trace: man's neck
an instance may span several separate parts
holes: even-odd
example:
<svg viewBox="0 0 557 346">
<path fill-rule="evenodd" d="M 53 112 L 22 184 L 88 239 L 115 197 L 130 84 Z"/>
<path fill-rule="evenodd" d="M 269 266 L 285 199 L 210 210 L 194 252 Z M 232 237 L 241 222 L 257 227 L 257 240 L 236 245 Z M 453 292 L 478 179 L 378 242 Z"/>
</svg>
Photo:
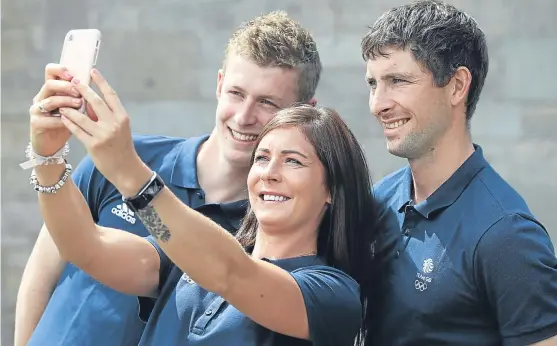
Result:
<svg viewBox="0 0 557 346">
<path fill-rule="evenodd" d="M 461 131 L 449 131 L 437 142 L 430 152 L 417 159 L 409 160 L 413 179 L 413 192 L 412 196 L 415 204 L 421 203 L 434 193 L 444 182 L 448 180 L 465 161 L 473 154 L 474 150 L 473 144 L 469 133 Z"/>
<path fill-rule="evenodd" d="M 201 146 L 198 152 L 196 160 L 198 181 L 205 194 L 206 203 L 224 203 L 247 199 L 247 176 L 249 171 L 249 167 L 239 167 L 233 166 L 223 158 L 220 152 L 219 144 L 212 134 Z"/>
</svg>

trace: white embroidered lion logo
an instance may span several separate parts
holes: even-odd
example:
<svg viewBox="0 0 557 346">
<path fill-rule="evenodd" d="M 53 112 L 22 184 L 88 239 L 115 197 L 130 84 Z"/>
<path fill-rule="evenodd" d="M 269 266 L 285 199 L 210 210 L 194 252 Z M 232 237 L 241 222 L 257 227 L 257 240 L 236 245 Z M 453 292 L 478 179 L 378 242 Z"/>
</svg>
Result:
<svg viewBox="0 0 557 346">
<path fill-rule="evenodd" d="M 423 266 L 422 269 L 423 273 L 428 274 L 432 272 L 434 268 L 433 261 L 430 257 L 429 259 L 424 260 Z"/>
</svg>

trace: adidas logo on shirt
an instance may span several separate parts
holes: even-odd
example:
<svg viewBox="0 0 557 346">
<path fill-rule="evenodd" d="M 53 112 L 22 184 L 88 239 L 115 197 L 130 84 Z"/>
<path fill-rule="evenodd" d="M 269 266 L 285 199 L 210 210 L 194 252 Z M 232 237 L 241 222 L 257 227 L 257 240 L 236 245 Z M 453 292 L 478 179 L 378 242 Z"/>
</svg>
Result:
<svg viewBox="0 0 557 346">
<path fill-rule="evenodd" d="M 122 203 L 112 208 L 111 212 L 124 220 L 132 224 L 135 224 L 136 220 L 134 212 L 128 208 L 128 206 L 124 203 Z"/>
</svg>

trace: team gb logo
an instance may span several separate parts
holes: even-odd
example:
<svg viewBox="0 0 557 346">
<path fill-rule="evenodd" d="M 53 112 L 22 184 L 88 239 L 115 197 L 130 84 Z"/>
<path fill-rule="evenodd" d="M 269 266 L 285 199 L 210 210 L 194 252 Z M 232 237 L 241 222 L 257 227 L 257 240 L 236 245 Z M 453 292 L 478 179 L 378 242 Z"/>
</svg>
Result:
<svg viewBox="0 0 557 346">
<path fill-rule="evenodd" d="M 423 266 L 422 269 L 423 273 L 428 274 L 432 272 L 434 268 L 433 261 L 430 257 L 429 259 L 424 260 Z"/>
</svg>

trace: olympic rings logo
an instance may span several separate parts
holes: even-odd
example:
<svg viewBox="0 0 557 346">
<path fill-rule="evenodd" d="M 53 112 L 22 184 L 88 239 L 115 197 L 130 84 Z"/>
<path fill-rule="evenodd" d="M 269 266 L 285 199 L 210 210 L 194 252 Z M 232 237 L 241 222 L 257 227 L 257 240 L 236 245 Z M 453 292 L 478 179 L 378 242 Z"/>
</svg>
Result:
<svg viewBox="0 0 557 346">
<path fill-rule="evenodd" d="M 195 282 L 185 273 L 184 273 L 181 278 L 181 279 L 185 281 L 189 284 L 194 284 Z"/>
<path fill-rule="evenodd" d="M 415 280 L 414 286 L 415 284 L 415 289 L 423 292 L 424 291 L 427 289 L 427 283 L 424 282 L 419 280 Z"/>
</svg>

